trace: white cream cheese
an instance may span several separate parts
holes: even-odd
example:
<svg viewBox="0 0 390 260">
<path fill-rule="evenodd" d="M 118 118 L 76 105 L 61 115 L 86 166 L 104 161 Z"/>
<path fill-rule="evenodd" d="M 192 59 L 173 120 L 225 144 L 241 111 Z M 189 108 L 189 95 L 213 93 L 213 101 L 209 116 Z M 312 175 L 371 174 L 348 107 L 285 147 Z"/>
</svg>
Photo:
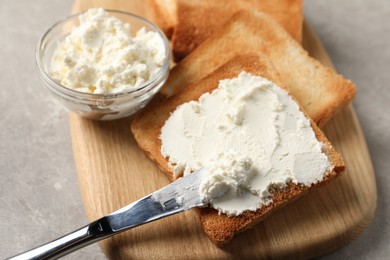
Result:
<svg viewBox="0 0 390 260">
<path fill-rule="evenodd" d="M 203 200 L 209 202 L 216 198 L 220 197 L 224 194 L 230 191 L 237 194 L 239 189 L 247 187 L 248 179 L 250 176 L 252 168 L 252 160 L 249 158 L 245 158 L 233 152 L 228 152 L 225 154 L 220 154 L 205 167 L 209 175 L 200 183 L 199 192 Z"/>
<path fill-rule="evenodd" d="M 243 185 L 233 184 L 237 189 L 229 188 L 226 194 L 218 198 L 218 189 L 207 193 L 207 189 L 203 195 L 207 200 L 211 200 L 211 205 L 220 211 L 229 215 L 237 215 L 246 210 L 255 210 L 271 201 L 270 190 L 276 188 L 284 188 L 288 182 L 310 185 L 322 180 L 326 172 L 330 170 L 332 166 L 327 156 L 322 150 L 322 143 L 317 140 L 309 121 L 286 91 L 267 79 L 242 72 L 237 78 L 221 80 L 218 88 L 211 93 L 206 93 L 200 97 L 199 101 L 193 101 L 180 105 L 171 115 L 163 127 L 161 133 L 162 146 L 161 151 L 164 156 L 168 157 L 176 175 L 187 174 L 202 167 L 215 163 L 215 158 L 234 161 L 221 163 L 232 166 L 234 172 L 237 158 L 249 158 L 252 162 L 252 168 Z M 215 184 L 207 184 L 208 187 L 218 187 L 220 179 L 216 177 L 210 179 Z M 240 156 L 236 158 L 229 155 L 232 151 Z M 228 171 L 221 176 L 229 175 Z M 212 200 L 215 194 L 216 199 Z"/>
<path fill-rule="evenodd" d="M 228 151 L 220 154 L 215 158 L 210 160 L 204 169 L 208 172 L 208 176 L 203 179 L 199 187 L 199 192 L 202 199 L 206 202 L 211 204 L 217 210 L 222 213 L 238 215 L 247 210 L 256 210 L 256 206 L 261 203 L 258 196 L 255 196 L 248 191 L 250 188 L 249 181 L 253 174 L 252 167 L 252 161 L 249 157 L 244 157 L 239 154 L 232 151 Z"/>
<path fill-rule="evenodd" d="M 138 31 L 133 38 L 130 34 L 130 25 L 123 22 L 119 19 L 109 14 L 101 9 L 90 9 L 79 17 L 80 24 L 72 30 L 70 34 L 63 41 L 59 43 L 53 55 L 50 70 L 50 75 L 61 84 L 69 88 L 83 92 L 99 94 L 116 93 L 129 91 L 138 87 L 151 78 L 162 66 L 165 58 L 164 45 L 162 38 L 155 32 L 147 31 L 143 28 Z"/>
</svg>

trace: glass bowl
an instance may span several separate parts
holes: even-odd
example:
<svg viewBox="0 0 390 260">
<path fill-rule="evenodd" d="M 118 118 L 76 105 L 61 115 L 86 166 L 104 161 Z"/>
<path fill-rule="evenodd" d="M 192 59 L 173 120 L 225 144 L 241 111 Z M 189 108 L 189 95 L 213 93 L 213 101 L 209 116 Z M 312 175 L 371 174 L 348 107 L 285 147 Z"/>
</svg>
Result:
<svg viewBox="0 0 390 260">
<path fill-rule="evenodd" d="M 120 11 L 106 10 L 107 13 L 114 16 L 131 25 L 131 33 L 135 33 L 144 26 L 147 31 L 154 31 L 161 37 L 164 44 L 165 54 L 165 59 L 163 65 L 157 73 L 142 85 L 129 91 L 112 94 L 100 94 L 86 93 L 65 87 L 52 78 L 49 73 L 50 63 L 58 42 L 62 42 L 75 26 L 79 25 L 79 15 L 78 13 L 56 23 L 44 33 L 37 45 L 36 52 L 36 61 L 40 74 L 41 79 L 43 83 L 54 97 L 60 101 L 68 110 L 74 112 L 83 117 L 98 120 L 110 120 L 117 119 L 129 116 L 144 107 L 159 90 L 163 85 L 167 79 L 169 72 L 171 56 L 170 52 L 169 43 L 163 32 L 159 28 L 149 21 L 142 17 L 133 14 Z"/>
</svg>

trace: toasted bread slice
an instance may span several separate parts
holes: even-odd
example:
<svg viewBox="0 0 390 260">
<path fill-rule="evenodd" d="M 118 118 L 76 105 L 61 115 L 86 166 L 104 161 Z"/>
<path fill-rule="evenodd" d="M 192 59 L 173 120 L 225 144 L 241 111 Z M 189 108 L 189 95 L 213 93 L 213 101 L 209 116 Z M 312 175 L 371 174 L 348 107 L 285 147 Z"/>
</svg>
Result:
<svg viewBox="0 0 390 260">
<path fill-rule="evenodd" d="M 160 28 L 166 35 L 170 39 L 173 33 L 173 30 L 177 23 L 176 0 L 146 0 L 146 6 L 145 10 L 146 16 Z"/>
<path fill-rule="evenodd" d="M 281 76 L 282 83 L 289 88 L 290 94 L 298 100 L 304 109 L 317 124 L 321 126 L 336 113 L 338 109 L 349 103 L 355 94 L 355 85 L 350 81 L 345 79 L 330 68 L 323 66 L 320 62 L 309 56 L 307 52 L 276 22 L 269 16 L 263 13 L 256 14 L 240 11 L 220 30 L 212 35 L 188 56 L 172 69 L 167 82 L 160 92 L 168 97 L 181 91 L 183 87 L 195 82 L 204 77 L 236 55 L 252 52 L 258 52 L 269 58 Z"/>
<path fill-rule="evenodd" d="M 257 54 L 250 53 L 245 55 L 235 57 L 223 67 L 219 68 L 211 76 L 207 77 L 196 83 L 189 85 L 184 88 L 182 92 L 167 99 L 160 95 L 156 96 L 150 103 L 146 109 L 137 114 L 132 122 L 131 127 L 132 132 L 140 148 L 145 151 L 152 160 L 156 161 L 158 165 L 170 180 L 175 180 L 171 170 L 167 163 L 167 159 L 163 157 L 160 151 L 161 145 L 161 141 L 159 138 L 162 127 L 170 115 L 176 108 L 179 105 L 192 100 L 196 100 L 206 92 L 210 92 L 217 87 L 220 79 L 237 76 L 242 71 L 252 72 L 255 75 L 262 76 L 272 80 L 278 85 L 283 86 L 282 82 L 279 79 L 279 74 L 270 66 L 267 67 L 263 59 Z"/>
<path fill-rule="evenodd" d="M 246 10 L 252 12 L 261 11 L 271 15 L 296 41 L 301 42 L 302 35 L 303 13 L 303 7 L 302 0 L 237 0 L 221 1 L 199 0 L 195 1 L 191 0 L 177 0 L 177 22 L 174 29 L 172 37 L 172 49 L 175 62 L 178 62 L 190 53 L 208 37 L 219 30 L 238 10 Z"/>
<path fill-rule="evenodd" d="M 201 95 L 207 92 L 211 92 L 218 87 L 219 80 L 236 77 L 241 71 L 245 71 L 255 75 L 265 77 L 283 88 L 283 83 L 280 79 L 280 75 L 267 60 L 260 56 L 255 54 L 247 54 L 249 55 L 238 56 L 232 59 L 209 75 L 197 82 L 184 88 L 182 92 L 167 99 L 161 96 L 155 99 L 147 108 L 136 115 L 131 125 L 131 130 L 138 144 L 172 181 L 175 178 L 172 169 L 169 165 L 167 158 L 164 158 L 160 151 L 162 143 L 160 139 L 161 129 L 170 115 L 179 105 L 192 100 L 198 100 Z M 305 193 L 310 189 L 335 178 L 344 170 L 344 164 L 342 158 L 333 148 L 319 128 L 312 122 L 311 124 L 316 134 L 317 139 L 324 144 L 324 150 L 334 167 L 333 171 L 330 171 L 325 174 L 324 180 L 310 187 L 301 185 L 289 184 L 287 188 L 275 192 L 273 198 L 273 203 L 267 206 L 262 207 L 255 212 L 248 212 L 236 217 L 228 217 L 225 215 L 219 215 L 217 211 L 212 209 L 199 209 L 201 223 L 206 234 L 216 244 L 221 245 L 231 240 L 233 236 L 251 227 L 280 207 L 289 203 Z"/>
</svg>

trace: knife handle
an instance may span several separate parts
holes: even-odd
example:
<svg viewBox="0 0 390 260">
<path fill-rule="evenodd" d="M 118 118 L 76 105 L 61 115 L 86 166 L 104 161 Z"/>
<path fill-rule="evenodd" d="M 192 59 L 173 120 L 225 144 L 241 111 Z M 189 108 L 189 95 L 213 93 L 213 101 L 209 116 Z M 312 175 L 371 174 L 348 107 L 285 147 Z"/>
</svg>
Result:
<svg viewBox="0 0 390 260">
<path fill-rule="evenodd" d="M 109 224 L 107 220 L 107 216 L 93 222 L 88 225 L 66 235 L 50 242 L 42 245 L 33 249 L 12 257 L 7 259 L 9 260 L 52 259 L 57 259 L 65 255 L 98 241 L 110 236 L 114 233 Z"/>
<path fill-rule="evenodd" d="M 199 207 L 207 205 L 199 195 L 198 188 L 203 177 L 207 172 L 201 169 L 196 172 L 181 178 L 157 191 L 114 212 L 93 222 L 88 225 L 66 235 L 41 246 L 10 258 L 7 260 L 56 259 L 98 241 L 123 231 L 175 214 L 188 210 L 195 207 Z M 177 201 L 180 196 L 180 202 Z"/>
</svg>

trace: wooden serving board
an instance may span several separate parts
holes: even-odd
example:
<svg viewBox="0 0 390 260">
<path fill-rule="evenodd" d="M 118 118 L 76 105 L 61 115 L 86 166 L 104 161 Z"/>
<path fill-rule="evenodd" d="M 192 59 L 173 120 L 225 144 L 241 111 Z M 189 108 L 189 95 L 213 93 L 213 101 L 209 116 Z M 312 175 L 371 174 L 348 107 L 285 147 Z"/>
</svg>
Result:
<svg viewBox="0 0 390 260">
<path fill-rule="evenodd" d="M 102 251 L 111 259 L 166 259 L 179 258 L 202 259 L 245 259 L 279 257 L 305 258 L 321 255 L 340 248 L 358 236 L 370 222 L 374 214 L 376 206 L 376 193 L 375 178 L 368 150 L 357 118 L 352 106 L 348 106 L 337 115 L 324 129 L 327 136 L 344 158 L 347 166 L 345 174 L 335 182 L 313 192 L 280 210 L 250 230 L 240 234 L 224 247 L 220 248 L 211 243 L 203 233 L 195 212 L 190 211 L 157 221 L 125 232 L 101 242 Z M 103 122 L 87 120 L 71 113 L 70 122 L 74 153 L 79 182 L 87 215 L 91 221 L 116 210 L 168 184 L 168 180 L 137 146 L 129 130 L 131 118 L 114 121 Z M 137 1 L 111 1 L 75 0 L 74 12 L 86 10 L 91 7 L 102 7 L 142 13 L 142 8 L 134 5 Z M 305 24 L 303 44 L 310 54 L 328 66 L 332 66 L 330 59 L 312 30 Z"/>
</svg>

